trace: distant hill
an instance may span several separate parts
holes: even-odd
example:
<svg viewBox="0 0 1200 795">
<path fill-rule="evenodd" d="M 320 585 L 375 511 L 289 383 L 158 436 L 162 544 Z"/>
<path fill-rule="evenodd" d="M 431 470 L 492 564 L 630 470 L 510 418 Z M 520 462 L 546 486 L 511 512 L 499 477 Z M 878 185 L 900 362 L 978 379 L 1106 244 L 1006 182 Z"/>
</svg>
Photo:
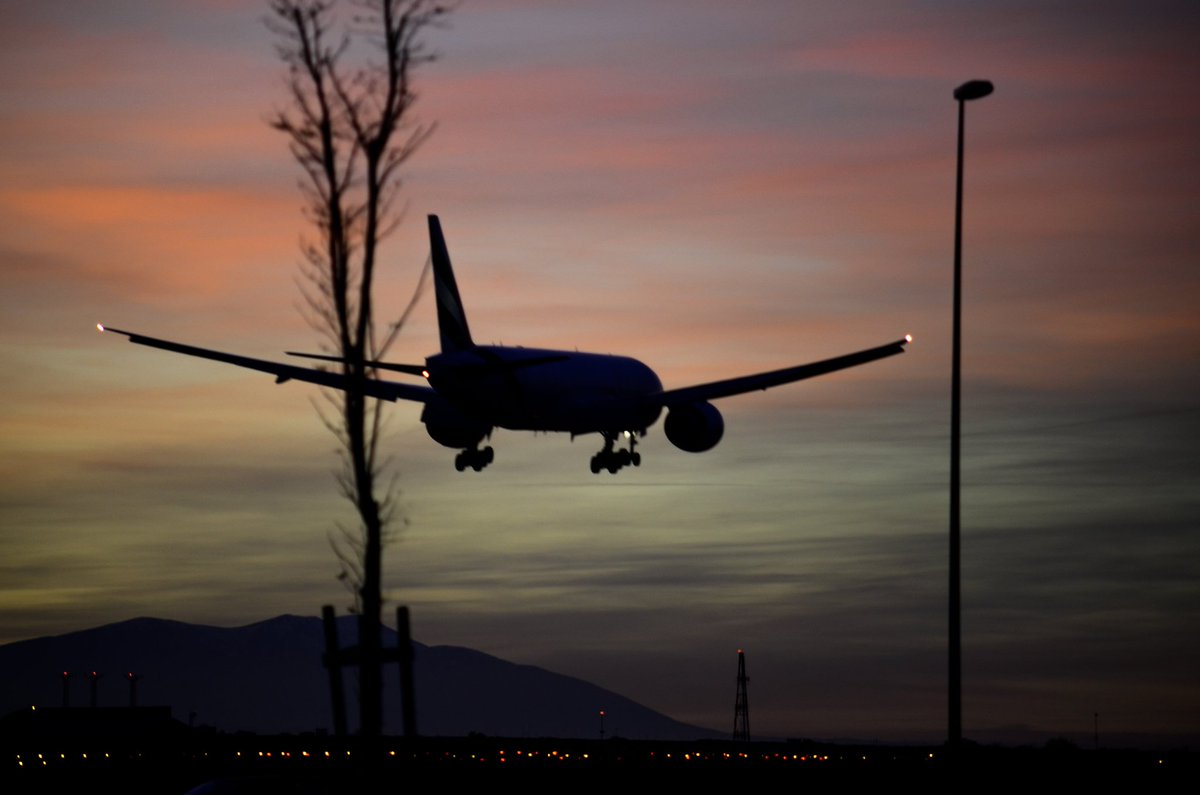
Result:
<svg viewBox="0 0 1200 795">
<path fill-rule="evenodd" d="M 128 671 L 138 673 L 138 704 L 169 706 L 175 719 L 228 731 L 244 730 L 265 733 L 299 733 L 332 728 L 327 674 L 319 662 L 324 645 L 320 618 L 285 615 L 243 627 L 222 628 L 151 618 L 140 618 L 59 636 L 39 638 L 0 646 L 0 715 L 32 705 L 57 708 L 62 702 L 62 671 L 71 671 L 70 705 L 86 708 L 90 700 L 88 671 L 100 672 L 96 702 L 103 707 L 126 706 L 129 700 Z M 587 682 L 528 665 L 518 665 L 465 647 L 415 645 L 418 728 L 425 736 L 460 736 L 475 732 L 493 736 L 522 737 L 597 738 L 599 709 L 605 709 L 608 730 L 632 739 L 690 739 L 725 736 L 720 733 L 683 724 Z M 387 732 L 400 734 L 398 670 L 391 664 L 385 672 Z M 357 726 L 355 674 L 348 668 L 345 678 L 350 727 Z M 355 618 L 338 619 L 341 644 L 353 643 L 356 635 Z M 395 645 L 395 633 L 385 629 L 385 645 Z"/>
</svg>

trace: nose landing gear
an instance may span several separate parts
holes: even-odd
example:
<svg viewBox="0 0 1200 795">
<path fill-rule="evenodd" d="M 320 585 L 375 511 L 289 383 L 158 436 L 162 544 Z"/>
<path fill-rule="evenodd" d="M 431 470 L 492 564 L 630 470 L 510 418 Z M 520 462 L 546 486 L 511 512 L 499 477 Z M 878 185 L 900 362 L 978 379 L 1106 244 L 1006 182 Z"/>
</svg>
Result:
<svg viewBox="0 0 1200 795">
<path fill-rule="evenodd" d="M 629 465 L 640 466 L 642 456 L 636 452 L 637 439 L 634 433 L 626 432 L 629 442 L 629 449 L 614 450 L 614 442 L 618 434 L 614 433 L 604 433 L 605 447 L 591 458 L 590 467 L 593 474 L 597 474 L 603 469 L 607 469 L 610 473 L 614 474 L 622 468 Z"/>
<path fill-rule="evenodd" d="M 458 453 L 455 458 L 455 467 L 460 473 L 469 467 L 478 472 L 494 461 L 494 451 L 490 445 L 483 448 L 465 449 Z"/>
</svg>

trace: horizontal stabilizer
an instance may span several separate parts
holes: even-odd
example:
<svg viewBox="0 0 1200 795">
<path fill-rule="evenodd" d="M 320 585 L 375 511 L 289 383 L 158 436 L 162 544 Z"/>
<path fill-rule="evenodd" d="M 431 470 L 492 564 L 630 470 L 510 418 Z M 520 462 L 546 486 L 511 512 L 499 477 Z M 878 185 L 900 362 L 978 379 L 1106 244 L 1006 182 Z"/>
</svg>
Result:
<svg viewBox="0 0 1200 795">
<path fill-rule="evenodd" d="M 369 367 L 374 369 L 395 371 L 418 376 L 425 376 L 425 366 L 399 363 L 393 363 L 377 361 L 368 361 L 364 363 Z M 287 355 L 297 357 L 341 363 L 347 360 L 343 357 L 327 355 L 287 351 Z"/>
</svg>

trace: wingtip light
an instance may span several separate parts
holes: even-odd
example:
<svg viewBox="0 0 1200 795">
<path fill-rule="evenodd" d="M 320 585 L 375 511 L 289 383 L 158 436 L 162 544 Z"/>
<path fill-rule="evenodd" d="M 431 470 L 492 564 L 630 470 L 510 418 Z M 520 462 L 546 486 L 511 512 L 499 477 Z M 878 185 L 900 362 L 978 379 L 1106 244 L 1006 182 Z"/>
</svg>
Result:
<svg viewBox="0 0 1200 795">
<path fill-rule="evenodd" d="M 102 323 L 97 322 L 99 323 L 96 323 L 96 327 L 98 331 L 102 333 L 105 332 L 105 328 Z"/>
<path fill-rule="evenodd" d="M 910 344 L 913 340 L 913 336 L 910 334 L 906 334 L 904 338 L 905 342 Z"/>
</svg>

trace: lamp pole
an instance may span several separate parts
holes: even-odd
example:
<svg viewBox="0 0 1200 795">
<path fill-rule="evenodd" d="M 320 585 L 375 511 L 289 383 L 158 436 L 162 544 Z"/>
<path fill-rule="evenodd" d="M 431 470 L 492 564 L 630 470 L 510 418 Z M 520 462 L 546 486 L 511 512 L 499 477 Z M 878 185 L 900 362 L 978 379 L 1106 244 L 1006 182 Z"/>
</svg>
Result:
<svg viewBox="0 0 1200 795">
<path fill-rule="evenodd" d="M 965 102 L 987 97 L 994 91 L 993 83 L 985 80 L 971 80 L 954 89 L 953 95 L 958 104 L 957 160 L 954 253 L 951 436 L 949 578 L 948 677 L 948 745 L 955 750 L 962 744 L 961 665 L 960 513 L 961 321 L 961 255 L 964 132 Z"/>
</svg>

